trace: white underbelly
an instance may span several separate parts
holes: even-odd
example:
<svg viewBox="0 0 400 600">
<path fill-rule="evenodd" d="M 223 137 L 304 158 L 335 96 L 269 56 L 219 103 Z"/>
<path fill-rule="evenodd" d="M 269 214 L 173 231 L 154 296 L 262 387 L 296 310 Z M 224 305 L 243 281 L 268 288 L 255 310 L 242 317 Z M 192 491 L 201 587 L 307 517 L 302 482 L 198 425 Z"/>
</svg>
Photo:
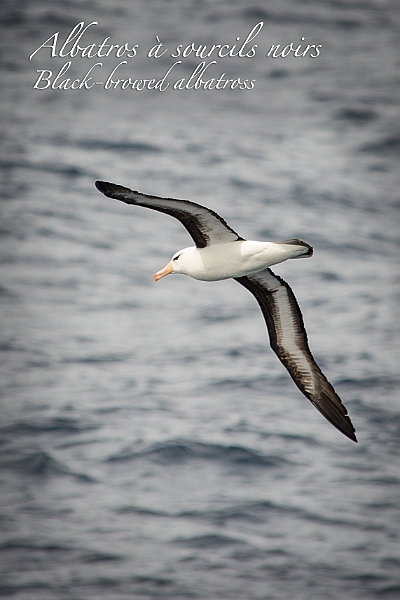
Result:
<svg viewBox="0 0 400 600">
<path fill-rule="evenodd" d="M 193 248 L 193 254 L 187 274 L 196 279 L 206 281 L 213 281 L 250 275 L 260 272 L 268 267 L 286 260 L 290 257 L 282 246 L 271 242 L 239 241 L 226 244 L 220 244 L 200 249 Z"/>
</svg>

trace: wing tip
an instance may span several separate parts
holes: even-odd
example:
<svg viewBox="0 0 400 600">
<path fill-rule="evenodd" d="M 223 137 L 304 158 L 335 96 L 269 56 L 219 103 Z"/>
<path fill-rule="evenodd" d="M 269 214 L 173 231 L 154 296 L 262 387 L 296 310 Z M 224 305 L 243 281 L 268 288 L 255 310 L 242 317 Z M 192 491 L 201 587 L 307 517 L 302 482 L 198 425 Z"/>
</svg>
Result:
<svg viewBox="0 0 400 600">
<path fill-rule="evenodd" d="M 109 195 L 111 192 L 110 187 L 114 185 L 110 183 L 98 180 L 95 181 L 95 186 L 99 191 L 105 195 Z"/>
<path fill-rule="evenodd" d="M 330 389 L 327 390 L 331 393 L 322 392 L 319 398 L 319 402 L 315 402 L 315 400 L 305 394 L 310 400 L 316 409 L 339 431 L 353 442 L 358 443 L 358 441 L 355 434 L 356 432 L 346 408 L 333 388 L 326 379 L 322 372 L 321 375 L 328 385 Z"/>
<path fill-rule="evenodd" d="M 97 180 L 95 182 L 95 187 L 102 193 L 106 196 L 115 199 L 126 201 L 126 194 L 132 194 L 132 190 L 123 186 L 109 182 Z"/>
<path fill-rule="evenodd" d="M 355 434 L 355 430 L 353 427 L 353 430 L 349 432 L 346 432 L 342 431 L 342 433 L 352 441 L 356 443 L 358 443 L 358 442 L 357 438 Z"/>
<path fill-rule="evenodd" d="M 322 410 L 319 406 L 314 405 L 329 422 L 339 431 L 353 442 L 358 443 L 356 435 L 355 436 L 356 431 L 352 423 L 350 418 L 347 413 L 340 418 L 336 418 L 331 415 L 327 414 L 327 412 Z"/>
</svg>

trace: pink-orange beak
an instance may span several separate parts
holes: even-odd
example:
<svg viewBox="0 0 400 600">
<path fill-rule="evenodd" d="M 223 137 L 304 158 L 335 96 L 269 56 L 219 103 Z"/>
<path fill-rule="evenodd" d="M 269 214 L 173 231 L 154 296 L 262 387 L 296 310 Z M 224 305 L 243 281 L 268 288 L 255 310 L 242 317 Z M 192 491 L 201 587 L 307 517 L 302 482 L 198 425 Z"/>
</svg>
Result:
<svg viewBox="0 0 400 600">
<path fill-rule="evenodd" d="M 173 272 L 172 261 L 170 261 L 165 268 L 157 272 L 153 275 L 153 281 L 156 282 L 163 277 Z"/>
</svg>

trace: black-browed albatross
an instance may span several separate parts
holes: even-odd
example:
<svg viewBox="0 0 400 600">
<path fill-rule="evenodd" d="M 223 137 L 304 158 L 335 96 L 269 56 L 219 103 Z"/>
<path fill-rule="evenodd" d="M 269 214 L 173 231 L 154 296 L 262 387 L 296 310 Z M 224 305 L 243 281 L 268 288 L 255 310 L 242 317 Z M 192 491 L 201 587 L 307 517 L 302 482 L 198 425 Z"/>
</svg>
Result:
<svg viewBox="0 0 400 600">
<path fill-rule="evenodd" d="M 105 195 L 129 204 L 141 206 L 171 215 L 181 222 L 194 240 L 195 245 L 176 252 L 165 268 L 154 274 L 153 280 L 157 281 L 170 273 L 182 273 L 199 280 L 214 281 L 232 278 L 249 290 L 255 297 L 264 316 L 269 334 L 271 347 L 287 370 L 298 388 L 327 420 L 346 436 L 356 442 L 355 430 L 341 400 L 316 363 L 309 348 L 300 308 L 289 285 L 271 271 L 269 267 L 291 258 L 312 257 L 313 247 L 298 238 L 276 242 L 261 242 L 244 240 L 214 211 L 191 201 L 147 195 L 113 183 L 96 181 L 96 188 Z"/>
</svg>

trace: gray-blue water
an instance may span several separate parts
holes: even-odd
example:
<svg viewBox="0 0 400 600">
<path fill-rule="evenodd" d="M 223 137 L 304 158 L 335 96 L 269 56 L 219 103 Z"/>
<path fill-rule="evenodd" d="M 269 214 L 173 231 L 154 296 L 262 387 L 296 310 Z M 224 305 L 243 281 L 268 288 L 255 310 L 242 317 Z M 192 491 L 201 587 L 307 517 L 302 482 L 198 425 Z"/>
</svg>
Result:
<svg viewBox="0 0 400 600">
<path fill-rule="evenodd" d="M 390 0 L 320 1 L 175 0 L 61 1 L 4 2 L 1 9 L 2 203 L 1 245 L 2 381 L 0 441 L 1 596 L 21 600 L 112 600 L 176 598 L 247 600 L 391 599 L 400 597 L 400 513 L 398 329 L 399 163 L 400 149 L 398 46 L 400 7 Z M 312 351 L 349 410 L 360 443 L 353 444 L 329 424 L 300 393 L 270 349 L 263 318 L 253 297 L 234 281 L 203 283 L 178 275 L 153 284 L 152 274 L 164 266 L 175 251 L 192 243 L 184 228 L 171 217 L 109 200 L 94 190 L 94 179 L 112 181 L 146 193 L 190 199 L 215 209 L 245 238 L 275 240 L 300 237 L 315 246 L 314 258 L 277 265 L 274 270 L 290 283 L 301 305 Z M 254 90 L 172 90 L 173 82 L 189 76 L 200 60 L 189 55 L 172 71 L 166 91 L 121 89 L 33 89 L 40 70 L 58 71 L 70 58 L 50 57 L 57 32 L 57 53 L 76 23 L 96 21 L 81 44 L 138 44 L 138 55 L 120 67 L 121 77 L 160 79 L 175 61 L 170 55 L 178 44 L 235 44 L 262 21 L 255 57 L 225 57 L 209 68 L 208 77 L 256 79 Z M 97 81 L 103 81 L 123 58 L 76 58 L 65 78 L 81 78 L 97 60 Z M 265 57 L 272 44 L 322 44 L 320 57 Z M 145 56 L 158 35 L 168 52 L 158 59 Z M 29 62 L 29 55 L 50 38 L 46 45 Z"/>
</svg>

